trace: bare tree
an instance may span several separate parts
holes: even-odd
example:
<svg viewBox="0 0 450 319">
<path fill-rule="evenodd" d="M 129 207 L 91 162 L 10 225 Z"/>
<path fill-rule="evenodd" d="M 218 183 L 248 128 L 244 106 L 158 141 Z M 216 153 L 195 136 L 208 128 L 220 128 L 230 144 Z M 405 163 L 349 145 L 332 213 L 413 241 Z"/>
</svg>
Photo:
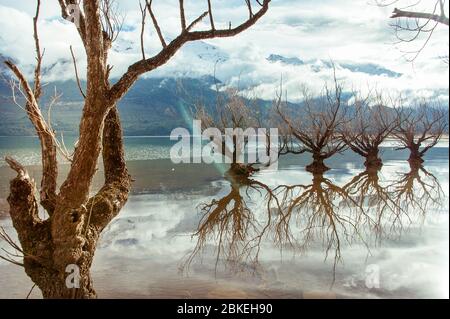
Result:
<svg viewBox="0 0 450 319">
<path fill-rule="evenodd" d="M 166 42 L 152 7 L 152 1 L 146 1 L 145 5 L 163 47 L 156 55 L 146 58 L 144 53 L 142 59 L 130 65 L 127 71 L 113 84 L 109 77 L 112 66 L 108 64 L 108 53 L 121 26 L 110 1 L 86 0 L 81 3 L 79 22 L 77 29 L 87 55 L 87 85 L 82 115 L 79 128 L 79 140 L 74 152 L 68 175 L 57 192 L 56 178 L 58 174 L 57 167 L 56 147 L 53 134 L 40 111 L 39 100 L 41 93 L 40 75 L 42 56 L 37 31 L 40 2 L 38 0 L 34 26 L 34 34 L 37 56 L 37 62 L 33 88 L 14 62 L 9 61 L 5 63 L 19 81 L 26 98 L 25 109 L 41 141 L 43 172 L 40 194 L 41 203 L 48 213 L 49 218 L 44 220 L 38 217 L 38 200 L 35 196 L 35 185 L 23 166 L 9 157 L 8 164 L 19 174 L 11 181 L 9 198 L 10 214 L 23 251 L 23 265 L 27 274 L 41 290 L 44 298 L 91 298 L 96 296 L 90 273 L 90 268 L 100 233 L 119 212 L 127 200 L 131 184 L 124 157 L 121 125 L 116 105 L 141 75 L 154 70 L 163 65 L 187 42 L 206 39 L 235 36 L 255 24 L 269 9 L 270 0 L 259 2 L 258 11 L 252 11 L 248 19 L 235 27 L 217 28 L 211 6 L 190 24 L 186 20 L 182 0 L 179 4 L 181 32 L 172 41 Z M 105 184 L 95 196 L 89 197 L 89 191 L 100 153 L 103 159 Z M 66 283 L 66 269 L 67 265 L 75 265 L 79 270 L 79 288 L 67 288 Z M 70 17 L 69 5 L 78 5 L 78 0 L 58 0 L 63 18 Z M 207 16 L 210 20 L 209 30 L 194 30 L 198 23 Z"/>
<path fill-rule="evenodd" d="M 286 112 L 289 108 L 289 104 L 287 100 L 283 101 L 281 93 L 274 100 L 271 108 L 269 111 L 269 115 L 266 123 L 272 127 L 276 127 L 278 131 L 278 158 L 283 155 L 292 154 L 297 154 L 295 155 L 303 154 L 306 150 L 298 141 L 294 136 L 291 128 L 288 124 L 287 126 L 283 116 L 278 115 L 280 111 Z M 267 151 L 268 153 L 270 145 L 268 142 L 267 146 L 268 150 Z M 267 135 L 267 140 L 269 141 L 271 136 Z M 265 124 L 261 123 L 258 125 L 262 126 Z"/>
<path fill-rule="evenodd" d="M 393 135 L 399 140 L 402 146 L 397 149 L 410 149 L 410 155 L 408 161 L 411 163 L 423 163 L 423 157 L 428 150 L 435 146 L 448 128 L 448 113 L 438 106 L 433 107 L 427 102 L 423 102 L 416 108 L 403 106 L 401 100 L 398 106 L 394 107 L 397 113 L 397 119 L 398 123 L 393 131 Z"/>
<path fill-rule="evenodd" d="M 387 6 L 400 5 L 404 8 L 395 7 L 390 18 L 397 20 L 392 25 L 399 43 L 404 43 L 421 42 L 417 49 L 406 51 L 405 55 L 410 62 L 414 61 L 427 45 L 436 29 L 440 25 L 449 26 L 449 19 L 446 13 L 446 0 L 423 1 L 419 0 L 412 3 L 401 0 L 375 0 L 379 6 Z M 448 53 L 444 61 L 448 65 Z M 425 3 L 425 7 L 421 5 Z"/>
<path fill-rule="evenodd" d="M 326 86 L 322 95 L 318 97 L 313 97 L 305 87 L 303 91 L 304 103 L 304 110 L 300 110 L 297 114 L 290 116 L 287 110 L 282 108 L 279 102 L 276 107 L 280 117 L 289 128 L 289 133 L 298 140 L 304 149 L 300 152 L 307 152 L 312 154 L 314 162 L 306 167 L 308 171 L 315 172 L 323 172 L 329 169 L 324 163 L 324 160 L 338 153 L 343 151 L 346 147 L 345 143 L 339 138 L 339 129 L 346 122 L 345 110 L 342 106 L 342 88 L 335 76 L 334 81 L 334 88 L 330 89 Z"/>
<path fill-rule="evenodd" d="M 354 103 L 346 107 L 351 110 L 346 112 L 350 119 L 341 127 L 341 138 L 350 149 L 361 156 L 365 158 L 364 166 L 368 167 L 372 166 L 381 167 L 382 162 L 379 156 L 379 148 L 382 142 L 387 138 L 398 123 L 395 116 L 395 112 L 386 107 L 380 95 L 376 97 L 375 101 L 371 99 L 370 95 L 363 97 L 356 93 Z"/>
<path fill-rule="evenodd" d="M 257 129 L 257 100 L 244 98 L 236 88 L 228 88 L 223 92 L 216 91 L 216 104 L 209 108 L 201 102 L 195 103 L 195 118 L 201 121 L 203 130 L 210 128 L 218 129 L 223 137 L 222 139 L 216 139 L 211 137 L 215 146 L 214 150 L 219 151 L 222 156 L 227 157 L 231 164 L 231 170 L 242 175 L 249 176 L 258 170 L 253 167 L 256 163 L 251 163 L 245 164 L 241 163 L 239 157 L 244 156 L 245 148 L 249 141 L 248 136 L 244 135 L 245 129 Z M 227 129 L 233 130 L 232 137 L 227 133 Z"/>
</svg>

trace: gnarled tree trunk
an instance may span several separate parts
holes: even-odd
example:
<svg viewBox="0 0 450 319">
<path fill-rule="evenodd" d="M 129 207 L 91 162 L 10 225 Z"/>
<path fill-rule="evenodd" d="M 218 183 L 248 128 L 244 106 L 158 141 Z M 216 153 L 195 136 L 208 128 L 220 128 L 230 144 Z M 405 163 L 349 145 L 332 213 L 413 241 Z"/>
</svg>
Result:
<svg viewBox="0 0 450 319">
<path fill-rule="evenodd" d="M 83 0 L 78 19 L 73 19 L 84 47 L 87 59 L 86 94 L 82 91 L 77 72 L 76 76 L 80 91 L 85 99 L 79 130 L 79 140 L 75 149 L 68 175 L 57 193 L 58 164 L 56 154 L 58 144 L 54 132 L 41 114 L 39 100 L 42 91 L 40 79 L 42 57 L 37 30 L 40 0 L 37 0 L 36 14 L 33 20 L 37 63 L 34 74 L 34 88 L 30 85 L 17 66 L 11 61 L 5 62 L 19 82 L 25 97 L 27 114 L 35 128 L 41 143 L 43 172 L 40 193 L 40 203 L 49 215 L 45 221 L 38 216 L 38 201 L 35 195 L 37 188 L 23 166 L 11 158 L 7 158 L 7 162 L 17 173 L 17 177 L 12 180 L 8 199 L 13 225 L 17 232 L 23 255 L 23 266 L 27 274 L 42 291 L 44 298 L 91 298 L 96 297 L 90 270 L 100 233 L 119 212 L 127 200 L 132 183 L 125 164 L 121 126 L 116 104 L 143 73 L 149 72 L 166 63 L 187 42 L 218 37 L 230 37 L 236 35 L 252 26 L 268 11 L 270 0 L 260 2 L 260 9 L 255 13 L 248 2 L 249 19 L 233 28 L 215 29 L 211 8 L 187 25 L 182 0 L 180 4 L 181 33 L 169 43 L 165 42 L 152 9 L 152 2 L 147 0 L 144 10 L 148 10 L 163 47 L 160 52 L 147 59 L 142 45 L 142 60 L 137 61 L 111 86 L 109 79 L 111 67 L 108 63 L 108 53 L 121 28 L 109 0 Z M 103 159 L 105 183 L 95 196 L 89 197 L 90 189 L 100 155 Z M 72 0 L 58 0 L 63 18 L 67 18 L 76 10 L 69 6 L 77 6 L 80 1 Z M 194 27 L 209 14 L 212 29 L 194 32 Z"/>
<path fill-rule="evenodd" d="M 25 170 L 17 163 L 8 158 L 10 165 L 19 173 L 12 181 L 10 187 L 11 193 L 8 198 L 13 224 L 18 233 L 24 256 L 24 267 L 27 274 L 42 291 L 44 298 L 91 298 L 96 296 L 89 270 L 92 263 L 98 238 L 101 232 L 111 220 L 115 217 L 126 202 L 131 185 L 124 158 L 121 128 L 117 109 L 113 107 L 106 118 L 103 130 L 103 159 L 105 175 L 105 184 L 96 195 L 89 199 L 85 205 L 69 208 L 67 201 L 56 202 L 55 213 L 50 215 L 48 219 L 42 221 L 38 215 L 38 205 L 35 195 L 35 186 Z M 67 283 L 68 278 L 73 280 L 72 285 Z M 61 214 L 58 219 L 55 214 Z"/>
</svg>

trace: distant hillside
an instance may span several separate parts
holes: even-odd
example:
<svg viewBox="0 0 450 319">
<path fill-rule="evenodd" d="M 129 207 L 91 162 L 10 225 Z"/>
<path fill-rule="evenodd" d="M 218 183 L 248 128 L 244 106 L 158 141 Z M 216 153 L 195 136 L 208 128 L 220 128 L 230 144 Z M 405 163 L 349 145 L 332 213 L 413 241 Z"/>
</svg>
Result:
<svg viewBox="0 0 450 319">
<path fill-rule="evenodd" d="M 184 127 L 189 128 L 192 122 L 191 115 L 193 106 L 196 101 L 201 101 L 207 108 L 215 105 L 217 97 L 215 89 L 215 84 L 220 82 L 212 76 L 170 78 L 144 78 L 139 80 L 119 103 L 119 110 L 121 115 L 124 134 L 129 136 L 144 135 L 169 135 L 172 130 L 177 127 Z M 56 88 L 57 92 L 62 94 L 60 102 L 53 107 L 51 114 L 51 122 L 54 129 L 67 135 L 77 135 L 83 102 L 82 97 L 74 81 L 48 83 L 45 88 L 41 102 L 42 113 L 47 117 L 50 98 Z M 11 89 L 6 80 L 10 77 L 4 74 L 6 68 L 0 62 L 0 112 L 2 120 L 0 126 L 0 135 L 8 136 L 35 135 L 35 132 L 25 112 L 11 101 Z M 303 64 L 301 60 L 294 58 L 287 58 L 277 55 L 271 55 L 268 59 L 274 63 Z M 262 107 L 263 117 L 267 115 L 267 110 L 273 102 L 260 100 L 258 104 Z M 376 66 L 365 65 L 363 69 L 367 72 L 378 72 L 389 73 L 385 70 L 381 70 Z M 301 114 L 302 104 L 290 104 L 289 105 L 290 112 Z M 348 93 L 344 93 L 343 97 L 346 101 L 352 96 Z"/>
<path fill-rule="evenodd" d="M 171 78 L 158 79 L 152 78 L 139 80 L 121 101 L 118 105 L 122 120 L 125 135 L 168 135 L 174 127 L 189 127 L 190 116 L 194 101 L 201 100 L 208 105 L 213 105 L 216 98 L 216 91 L 212 89 L 214 82 L 213 77 L 205 77 L 197 79 L 185 78 L 176 80 Z M 47 84 L 41 103 L 42 112 L 47 116 L 50 97 L 55 89 L 63 94 L 58 104 L 53 106 L 51 114 L 51 121 L 54 129 L 65 134 L 77 134 L 79 121 L 81 114 L 83 101 L 75 82 L 71 81 L 53 83 Z M 11 101 L 11 89 L 5 81 L 0 81 L 0 114 L 2 114 L 2 122 L 0 126 L 0 135 L 35 135 L 34 130 L 24 111 Z"/>
</svg>

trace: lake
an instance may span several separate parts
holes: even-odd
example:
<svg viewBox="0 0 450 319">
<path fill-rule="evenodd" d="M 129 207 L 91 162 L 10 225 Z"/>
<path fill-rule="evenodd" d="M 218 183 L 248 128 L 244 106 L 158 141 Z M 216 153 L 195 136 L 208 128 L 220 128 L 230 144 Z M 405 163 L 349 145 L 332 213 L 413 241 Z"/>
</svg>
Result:
<svg viewBox="0 0 450 319">
<path fill-rule="evenodd" d="M 395 151 L 395 140 L 383 145 L 381 156 L 384 164 L 380 171 L 365 171 L 362 158 L 347 150 L 325 162 L 331 169 L 322 175 L 312 175 L 303 168 L 312 161 L 308 154 L 282 156 L 277 171 L 260 171 L 249 179 L 237 181 L 226 176 L 227 166 L 220 164 L 172 164 L 169 155 L 172 142 L 166 137 L 126 137 L 125 141 L 128 166 L 134 180 L 132 193 L 127 204 L 103 233 L 94 260 L 92 275 L 99 298 L 407 298 L 449 298 L 449 246 L 449 172 L 448 139 L 442 141 L 427 153 L 423 167 L 410 167 L 407 161 L 408 151 Z M 0 224 L 15 239 L 15 232 L 7 215 L 8 181 L 15 175 L 5 164 L 3 157 L 9 154 L 28 167 L 30 174 L 39 182 L 40 167 L 39 145 L 36 137 L 0 137 Z M 0 260 L 0 298 L 25 298 L 33 285 L 22 269 Z M 101 164 L 92 191 L 102 185 Z M 42 298 L 40 292 L 35 288 L 29 298 Z M 61 165 L 61 175 L 67 174 L 67 163 Z M 65 145 L 73 145 L 74 139 L 67 136 Z M 8 249 L 2 241 L 0 247 Z"/>
</svg>

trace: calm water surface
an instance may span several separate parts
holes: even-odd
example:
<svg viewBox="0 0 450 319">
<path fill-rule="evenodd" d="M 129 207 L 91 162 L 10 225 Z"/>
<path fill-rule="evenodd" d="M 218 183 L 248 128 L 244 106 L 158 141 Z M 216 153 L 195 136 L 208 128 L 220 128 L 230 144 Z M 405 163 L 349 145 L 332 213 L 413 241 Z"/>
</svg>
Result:
<svg viewBox="0 0 450 319">
<path fill-rule="evenodd" d="M 168 159 L 171 142 L 166 138 L 126 138 L 127 158 L 135 183 L 132 195 L 121 213 L 105 230 L 96 253 L 92 270 L 95 286 L 99 297 L 145 298 L 260 297 L 308 298 L 312 297 L 365 298 L 449 298 L 448 198 L 449 194 L 448 141 L 444 141 L 428 153 L 423 168 L 410 168 L 406 160 L 408 152 L 393 150 L 393 143 L 387 144 L 382 150 L 384 165 L 379 172 L 365 172 L 362 159 L 349 151 L 326 162 L 332 169 L 323 175 L 313 176 L 303 169 L 310 161 L 309 155 L 289 156 L 280 159 L 279 171 L 259 172 L 249 180 L 232 181 L 224 176 L 225 167 L 217 165 L 174 165 Z M 39 165 L 39 145 L 34 137 L 0 137 L 0 158 L 10 154 L 26 165 Z M 25 298 L 32 285 L 23 270 L 0 261 L 0 297 Z M 6 191 L 11 174 L 0 159 L 0 187 Z M 2 217 L 0 224 L 12 235 L 16 235 L 8 217 Z M 29 167 L 38 179 L 39 167 Z M 41 298 L 39 291 L 34 290 L 30 297 Z M 0 200 L 5 203 L 6 194 L 3 190 Z M 67 138 L 67 146 L 74 142 Z"/>
</svg>

